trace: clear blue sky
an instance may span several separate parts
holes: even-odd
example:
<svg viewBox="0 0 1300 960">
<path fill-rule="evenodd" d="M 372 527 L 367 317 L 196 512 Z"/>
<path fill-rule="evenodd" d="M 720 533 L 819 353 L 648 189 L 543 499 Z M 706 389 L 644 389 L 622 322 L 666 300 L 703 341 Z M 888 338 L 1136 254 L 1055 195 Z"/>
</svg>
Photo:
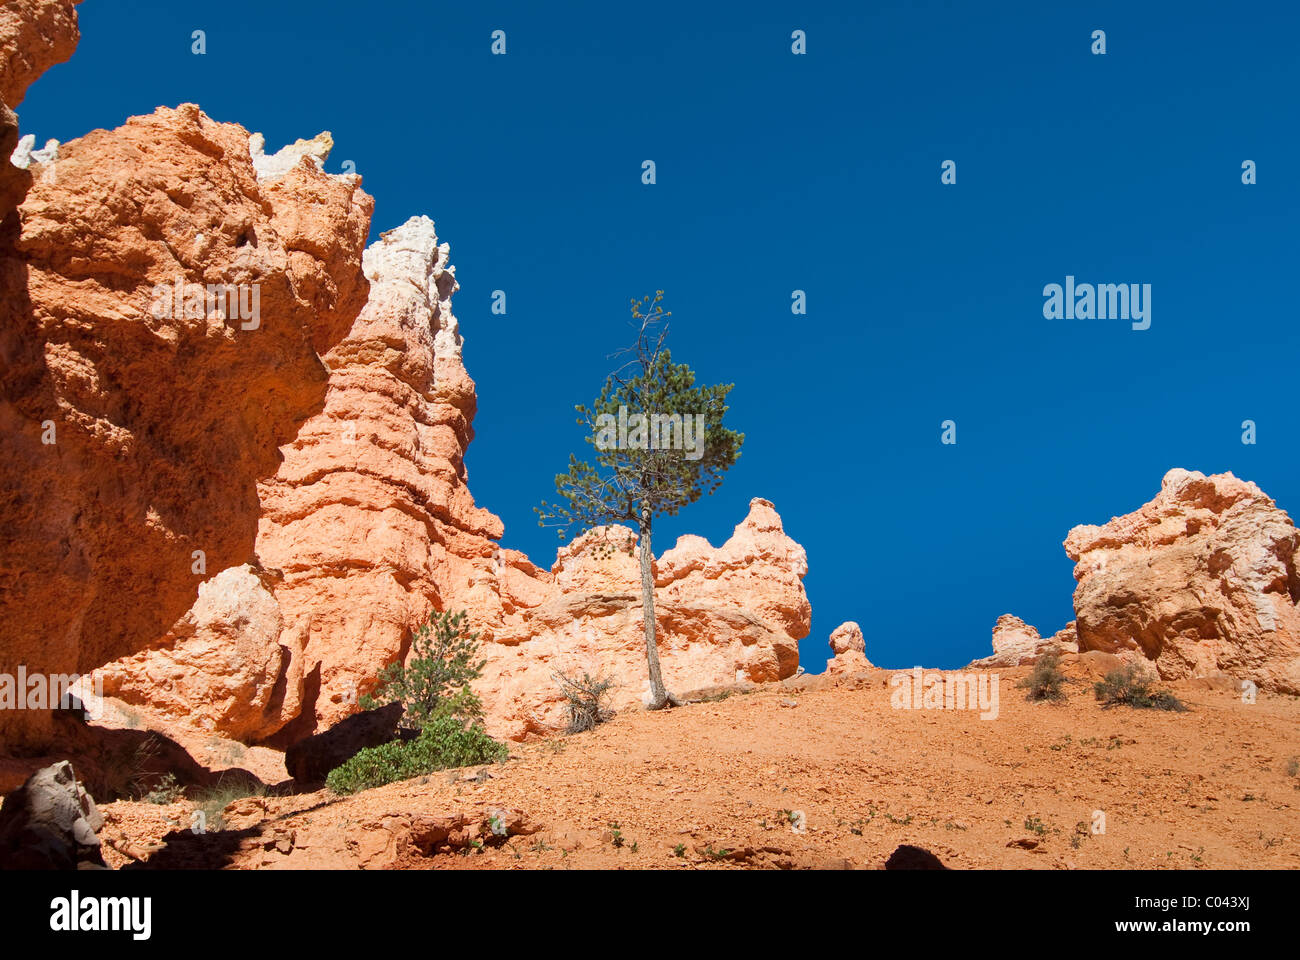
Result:
<svg viewBox="0 0 1300 960">
<path fill-rule="evenodd" d="M 724 541 L 755 495 L 771 499 L 809 556 L 813 631 L 802 645 L 805 668 L 820 671 L 830 630 L 847 618 L 863 624 L 869 658 L 884 666 L 955 666 L 987 654 L 993 620 L 1011 611 L 1050 633 L 1071 619 L 1072 567 L 1060 544 L 1073 524 L 1103 522 L 1152 498 L 1169 467 L 1231 472 L 1255 481 L 1292 513 L 1300 508 L 1296 409 L 1299 18 L 1296 4 L 945 2 L 551 3 L 87 0 L 79 54 L 41 79 L 20 109 L 23 131 L 65 140 L 163 105 L 197 101 L 210 116 L 266 133 L 269 149 L 328 128 L 338 144 L 327 170 L 351 160 L 376 199 L 375 234 L 423 212 L 451 245 L 462 288 L 455 302 L 481 403 L 468 463 L 475 499 L 504 518 L 507 543 L 549 567 L 557 540 L 531 513 L 580 441 L 571 405 L 591 399 L 626 339 L 627 300 L 663 287 L 674 316 L 672 351 L 710 381 L 733 381 L 731 425 L 747 434 L 742 458 L 715 495 L 660 525 L 659 551 L 687 531 Z M 1138 332 L 1121 320 L 1044 320 L 1042 288 L 1070 274 L 1082 281 L 1152 283 L 1152 328 Z M 791 315 L 791 290 L 807 291 L 808 315 Z M 507 291 L 508 315 L 490 314 L 492 290 Z M 492 30 L 506 30 L 507 55 L 490 55 Z M 956 420 L 958 444 L 940 444 L 942 420 Z M 1092 30 L 1106 30 L 1107 55 L 1090 54 Z M 940 184 L 941 162 L 957 161 L 957 185 Z M 807 55 L 790 53 L 793 29 L 807 31 Z M 1241 444 L 1241 421 L 1258 423 L 1258 444 Z M 207 55 L 190 53 L 194 29 L 207 31 Z M 1242 161 L 1257 162 L 1258 184 L 1241 184 Z M 657 184 L 640 183 L 645 159 L 657 162 Z"/>
</svg>

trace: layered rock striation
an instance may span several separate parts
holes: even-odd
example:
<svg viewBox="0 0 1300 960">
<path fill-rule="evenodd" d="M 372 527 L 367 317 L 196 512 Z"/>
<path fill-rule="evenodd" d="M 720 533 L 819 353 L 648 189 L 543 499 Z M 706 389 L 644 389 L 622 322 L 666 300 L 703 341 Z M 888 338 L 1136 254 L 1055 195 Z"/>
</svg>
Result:
<svg viewBox="0 0 1300 960">
<path fill-rule="evenodd" d="M 210 581 L 199 601 L 156 646 L 104 669 L 106 693 L 222 735 L 285 744 L 352 714 L 383 666 L 408 656 L 411 629 L 435 610 L 467 610 L 488 664 L 478 685 L 493 733 L 515 738 L 562 728 L 565 708 L 554 672 L 588 672 L 614 678 L 613 706 L 636 704 L 646 688 L 639 568 L 633 554 L 595 549 L 600 543 L 635 544 L 631 530 L 600 527 L 561 549 L 549 572 L 501 545 L 502 521 L 472 500 L 464 462 L 478 400 L 461 358 L 462 340 L 451 306 L 456 274 L 429 218 L 417 217 L 381 236 L 363 256 L 370 297 L 347 335 L 323 357 L 330 376 L 322 407 L 281 450 L 280 467 L 258 485 L 259 516 L 255 564 L 223 571 Z M 786 536 L 772 504 L 756 499 L 732 538 L 716 550 L 702 538 L 685 536 L 656 562 L 656 613 L 665 678 L 676 690 L 791 676 L 798 666 L 798 639 L 807 634 L 811 613 L 801 582 L 808 569 L 803 549 Z M 236 591 L 244 598 L 237 604 L 217 600 Z"/>
<path fill-rule="evenodd" d="M 1066 552 L 1075 563 L 1075 605 L 1079 650 L 1134 651 L 1152 662 L 1162 678 L 1171 679 L 1220 673 L 1255 683 L 1261 689 L 1300 695 L 1300 534 L 1287 514 L 1256 486 L 1229 473 L 1210 475 L 1176 468 L 1164 476 L 1159 494 L 1142 508 L 1098 526 L 1075 526 L 1065 541 Z"/>
<path fill-rule="evenodd" d="M 320 357 L 348 332 L 369 291 L 360 266 L 373 203 L 354 176 L 328 176 L 307 158 L 273 180 L 257 177 L 246 130 L 210 119 L 192 104 L 130 119 L 117 130 L 92 132 L 59 148 L 54 174 L 35 176 L 17 212 L 20 231 L 0 261 L 0 430 L 8 453 L 0 467 L 0 511 L 7 533 L 0 560 L 0 614 L 8 634 L 0 650 L 0 672 L 82 673 L 164 639 L 194 604 L 201 584 L 219 572 L 253 562 L 260 513 L 257 482 L 279 468 L 279 448 L 323 405 L 329 374 Z M 47 735 L 48 715 L 22 711 L 0 714 L 0 734 L 19 741 Z M 206 630 L 201 610 L 186 629 Z"/>
</svg>

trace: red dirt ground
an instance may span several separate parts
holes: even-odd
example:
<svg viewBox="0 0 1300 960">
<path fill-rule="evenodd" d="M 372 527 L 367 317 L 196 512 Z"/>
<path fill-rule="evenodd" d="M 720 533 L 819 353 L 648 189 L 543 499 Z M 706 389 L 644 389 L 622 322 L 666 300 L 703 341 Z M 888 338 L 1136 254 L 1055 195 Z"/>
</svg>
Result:
<svg viewBox="0 0 1300 960">
<path fill-rule="evenodd" d="M 341 798 L 329 792 L 240 799 L 226 807 L 223 829 L 196 836 L 190 829 L 192 802 L 103 804 L 105 853 L 112 865 L 254 868 L 591 868 L 880 867 L 901 843 L 922 847 L 953 868 L 1300 868 L 1300 778 L 1291 759 L 1300 754 L 1300 698 L 1262 696 L 1250 705 L 1226 684 L 1191 681 L 1171 685 L 1190 713 L 1103 709 L 1082 682 L 1071 686 L 1068 703 L 1029 704 L 1014 684 L 1028 669 L 1001 670 L 999 717 L 984 721 L 974 711 L 906 710 L 891 708 L 887 672 L 877 670 L 834 686 L 818 677 L 659 713 L 627 713 L 588 733 L 514 747 L 505 764 L 439 773 Z M 491 816 L 499 811 L 510 838 L 493 836 Z M 1094 810 L 1105 813 L 1105 833 L 1092 832 Z M 806 829 L 796 833 L 790 812 L 802 812 Z M 1070 670 L 1085 679 L 1082 663 Z"/>
</svg>

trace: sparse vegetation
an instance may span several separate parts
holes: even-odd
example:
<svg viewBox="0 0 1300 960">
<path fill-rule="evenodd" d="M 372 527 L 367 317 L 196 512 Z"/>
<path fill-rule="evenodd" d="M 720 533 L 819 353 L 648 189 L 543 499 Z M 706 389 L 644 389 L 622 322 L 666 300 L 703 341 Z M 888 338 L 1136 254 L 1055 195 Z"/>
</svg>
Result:
<svg viewBox="0 0 1300 960">
<path fill-rule="evenodd" d="M 504 761 L 508 754 L 507 747 L 487 735 L 481 725 L 453 716 L 438 716 L 425 726 L 417 739 L 408 742 L 399 740 L 362 750 L 327 776 L 326 785 L 336 793 L 347 794 L 441 770 L 483 763 Z"/>
<path fill-rule="evenodd" d="M 228 776 L 220 779 L 214 785 L 198 790 L 194 798 L 197 809 L 203 812 L 207 831 L 222 830 L 225 826 L 223 814 L 226 807 L 237 800 L 255 796 L 265 796 L 266 786 L 245 776 Z"/>
<path fill-rule="evenodd" d="M 1150 680 L 1136 665 L 1130 663 L 1126 667 L 1109 672 L 1104 679 L 1095 683 L 1094 687 L 1096 698 L 1107 708 L 1117 705 L 1125 705 L 1140 709 L 1154 709 L 1183 712 L 1188 709 L 1168 690 L 1152 690 Z"/>
<path fill-rule="evenodd" d="M 388 665 L 379 675 L 379 685 L 375 692 L 360 699 L 361 708 L 370 709 L 394 701 L 400 702 L 404 708 L 403 725 L 410 729 L 422 729 L 438 717 L 455 717 L 471 723 L 481 720 L 483 715 L 481 703 L 470 687 L 471 681 L 479 677 L 486 661 L 478 658 L 477 633 L 468 632 L 465 611 L 454 614 L 447 612 L 435 613 L 412 633 L 412 657 L 407 665 L 399 662 Z"/>
<path fill-rule="evenodd" d="M 1039 657 L 1030 675 L 1016 685 L 1019 688 L 1027 690 L 1026 699 L 1032 702 L 1040 702 L 1044 701 L 1059 702 L 1067 699 L 1064 687 L 1069 679 L 1061 672 L 1059 652 L 1050 650 Z"/>
<path fill-rule="evenodd" d="M 407 664 L 394 663 L 381 672 L 379 688 L 374 695 L 361 698 L 361 705 L 367 709 L 390 702 L 400 702 L 404 709 L 403 726 L 421 731 L 413 741 L 400 739 L 362 750 L 327 775 L 326 785 L 336 793 L 346 794 L 443 770 L 506 760 L 508 749 L 487 735 L 482 724 L 482 704 L 469 685 L 480 675 L 486 661 L 478 658 L 477 633 L 468 632 L 465 611 L 437 613 L 413 632 L 413 655 Z"/>
<path fill-rule="evenodd" d="M 178 782 L 174 774 L 168 771 L 156 785 L 143 796 L 143 801 L 151 804 L 166 805 L 175 802 L 184 795 L 184 788 Z"/>
<path fill-rule="evenodd" d="M 86 785 L 97 799 L 103 802 L 115 799 L 143 799 L 164 779 L 166 764 L 161 758 L 163 740 L 155 733 L 149 731 L 139 740 L 114 740 L 105 748 L 102 758 L 102 773 L 86 780 Z"/>
<path fill-rule="evenodd" d="M 597 399 L 590 406 L 579 405 L 574 408 L 591 433 L 585 439 L 594 447 L 594 464 L 571 455 L 567 472 L 556 476 L 556 489 L 562 503 L 544 503 L 537 509 L 540 524 L 557 526 L 562 537 L 601 526 L 627 524 L 637 531 L 642 584 L 643 625 L 650 689 L 649 709 L 660 709 L 681 704 L 664 686 L 657 645 L 653 570 L 652 530 L 655 517 L 676 515 L 684 507 L 715 491 L 738 457 L 745 436 L 724 426 L 728 395 L 734 385 L 696 386 L 696 374 L 686 364 L 674 364 L 666 344 L 668 312 L 662 308 L 663 291 L 631 302 L 632 321 L 638 332 L 629 360 L 607 378 Z M 628 413 L 644 424 L 627 435 Z M 614 425 L 623 422 L 621 440 Z"/>
<path fill-rule="evenodd" d="M 585 670 L 580 678 L 572 677 L 558 671 L 553 674 L 566 700 L 569 718 L 566 733 L 571 734 L 585 732 L 610 719 L 614 714 L 604 705 L 614 681 L 609 678 L 593 678 Z"/>
</svg>

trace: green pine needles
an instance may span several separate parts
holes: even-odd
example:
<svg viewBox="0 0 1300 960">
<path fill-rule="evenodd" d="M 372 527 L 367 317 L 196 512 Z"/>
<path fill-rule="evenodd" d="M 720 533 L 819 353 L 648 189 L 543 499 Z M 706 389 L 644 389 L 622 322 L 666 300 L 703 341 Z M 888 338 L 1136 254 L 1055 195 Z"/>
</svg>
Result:
<svg viewBox="0 0 1300 960">
<path fill-rule="evenodd" d="M 401 726 L 420 731 L 415 739 L 401 737 L 378 746 L 365 748 L 328 774 L 326 785 L 337 793 L 350 793 L 444 769 L 505 760 L 509 752 L 505 745 L 489 737 L 484 728 L 482 703 L 469 684 L 480 675 L 486 661 L 478 658 L 477 633 L 468 632 L 466 611 L 435 613 L 413 632 L 411 657 L 405 665 L 400 660 L 380 672 L 376 693 L 360 698 L 360 706 L 367 710 L 396 700 L 405 707 Z"/>
<path fill-rule="evenodd" d="M 366 710 L 394 701 L 401 702 L 404 708 L 403 726 L 413 729 L 422 729 L 436 716 L 453 715 L 468 721 L 482 720 L 482 704 L 470 687 L 470 682 L 479 677 L 486 661 L 477 658 L 477 633 L 468 632 L 466 611 L 453 614 L 449 612 L 435 613 L 412 633 L 412 656 L 406 665 L 399 661 L 385 667 L 378 677 L 379 685 L 373 695 L 362 696 L 360 706 Z"/>
<path fill-rule="evenodd" d="M 716 490 L 726 471 L 738 460 L 744 436 L 723 424 L 732 384 L 697 386 L 695 373 L 688 365 L 674 363 L 666 346 L 668 312 L 662 310 L 663 291 L 632 302 L 631 311 L 638 338 L 625 352 L 631 359 L 607 377 L 594 403 L 575 407 L 594 453 L 590 463 L 571 455 L 567 472 L 556 476 L 556 488 L 563 502 L 537 507 L 541 525 L 557 526 L 562 540 L 598 526 L 630 524 L 639 534 L 645 633 L 652 710 L 677 702 L 663 687 L 655 637 L 651 534 L 655 516 L 676 514 L 683 507 Z"/>
</svg>

